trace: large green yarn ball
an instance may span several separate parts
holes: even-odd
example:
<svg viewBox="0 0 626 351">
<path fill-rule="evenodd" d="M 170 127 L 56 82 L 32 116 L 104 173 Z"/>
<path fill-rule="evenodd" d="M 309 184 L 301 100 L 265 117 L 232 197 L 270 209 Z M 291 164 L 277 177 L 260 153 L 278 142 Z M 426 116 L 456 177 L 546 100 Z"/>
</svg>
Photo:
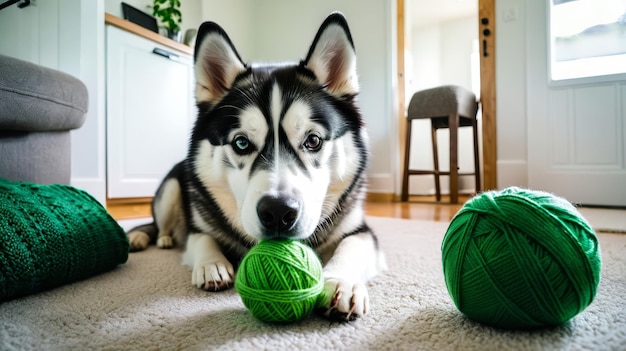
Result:
<svg viewBox="0 0 626 351">
<path fill-rule="evenodd" d="M 240 264 L 235 282 L 235 286 L 244 304 L 255 317 L 266 322 L 292 322 L 297 321 L 309 315 L 317 305 L 318 300 L 323 289 L 322 266 L 317 254 L 308 246 L 298 241 L 290 240 L 262 240 L 248 252 Z"/>
<path fill-rule="evenodd" d="M 450 223 L 442 244 L 443 270 L 448 291 L 457 308 L 470 319 L 495 327 L 515 329 L 527 329 L 559 325 L 567 321 L 585 309 L 594 299 L 600 279 L 601 263 L 599 244 L 595 232 L 573 205 L 563 198 L 544 192 L 511 187 L 501 191 L 484 192 L 466 202 Z"/>
</svg>

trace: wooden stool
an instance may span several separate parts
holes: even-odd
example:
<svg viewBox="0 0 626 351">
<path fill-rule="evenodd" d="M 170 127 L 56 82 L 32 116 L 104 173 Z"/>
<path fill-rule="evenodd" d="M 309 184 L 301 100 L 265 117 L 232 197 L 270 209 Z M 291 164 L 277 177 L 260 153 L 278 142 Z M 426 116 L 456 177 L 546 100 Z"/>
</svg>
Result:
<svg viewBox="0 0 626 351">
<path fill-rule="evenodd" d="M 450 203 L 458 203 L 458 176 L 475 175 L 476 193 L 481 190 L 477 122 L 476 116 L 478 108 L 476 97 L 471 91 L 461 87 L 449 85 L 438 87 L 417 92 L 413 95 L 409 104 L 407 118 L 405 161 L 404 166 L 401 200 L 407 202 L 409 193 L 408 188 L 409 175 L 427 175 L 432 174 L 435 178 L 436 200 L 441 202 L 440 175 L 450 175 Z M 434 163 L 434 170 L 414 170 L 409 167 L 411 139 L 411 126 L 414 119 L 431 119 L 431 133 Z M 473 132 L 474 160 L 474 172 L 468 173 L 458 173 L 458 127 L 472 126 Z M 445 172 L 439 171 L 436 130 L 445 128 L 450 129 L 450 171 Z"/>
</svg>

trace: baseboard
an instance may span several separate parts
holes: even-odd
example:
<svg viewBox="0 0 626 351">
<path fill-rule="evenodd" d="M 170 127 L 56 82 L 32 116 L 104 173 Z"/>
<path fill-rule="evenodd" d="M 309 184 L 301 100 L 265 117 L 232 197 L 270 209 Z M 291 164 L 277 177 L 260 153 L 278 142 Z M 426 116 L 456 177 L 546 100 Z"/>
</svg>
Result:
<svg viewBox="0 0 626 351">
<path fill-rule="evenodd" d="M 394 202 L 399 200 L 401 198 L 397 195 L 392 193 L 376 193 L 368 192 L 366 197 L 366 201 L 371 202 Z"/>
<path fill-rule="evenodd" d="M 107 210 L 115 220 L 150 217 L 152 214 L 151 209 L 152 197 L 145 197 L 143 198 L 126 198 L 106 199 L 106 206 Z"/>
<path fill-rule="evenodd" d="M 390 173 L 374 173 L 367 175 L 368 185 L 367 187 L 368 193 L 379 193 L 383 194 L 388 193 L 395 193 L 394 184 L 395 184 L 393 175 Z"/>
</svg>

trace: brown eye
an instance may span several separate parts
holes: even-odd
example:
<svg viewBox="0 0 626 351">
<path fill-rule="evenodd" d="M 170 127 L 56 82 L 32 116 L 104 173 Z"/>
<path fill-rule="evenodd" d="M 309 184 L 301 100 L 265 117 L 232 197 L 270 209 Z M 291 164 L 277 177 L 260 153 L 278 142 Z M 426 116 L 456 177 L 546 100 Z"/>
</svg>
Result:
<svg viewBox="0 0 626 351">
<path fill-rule="evenodd" d="M 321 138 L 316 134 L 309 134 L 306 139 L 303 145 L 307 150 L 314 152 L 316 152 L 320 150 L 323 142 Z"/>
</svg>

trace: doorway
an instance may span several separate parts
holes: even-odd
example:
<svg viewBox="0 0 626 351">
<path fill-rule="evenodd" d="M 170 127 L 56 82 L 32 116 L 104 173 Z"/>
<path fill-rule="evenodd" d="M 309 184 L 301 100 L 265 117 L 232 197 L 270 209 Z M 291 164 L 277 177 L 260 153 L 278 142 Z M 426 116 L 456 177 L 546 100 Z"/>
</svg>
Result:
<svg viewBox="0 0 626 351">
<path fill-rule="evenodd" d="M 404 160 L 404 139 L 406 124 L 405 111 L 412 94 L 417 91 L 441 85 L 450 84 L 460 85 L 474 91 L 481 101 L 482 111 L 479 111 L 482 145 L 481 160 L 483 179 L 483 189 L 496 189 L 495 100 L 495 69 L 494 0 L 463 0 L 456 3 L 454 7 L 444 2 L 434 2 L 426 0 L 397 0 L 398 20 L 398 63 L 399 111 L 400 160 Z M 429 136 L 430 125 L 419 125 L 420 122 L 429 123 L 429 121 L 413 121 L 413 130 L 411 164 L 417 163 L 420 168 L 432 167 L 432 154 Z M 459 134 L 459 152 L 460 168 L 468 167 L 473 170 L 471 150 L 471 130 L 463 130 Z M 428 193 L 432 191 L 432 177 L 412 177 L 411 193 Z M 448 165 L 447 145 L 439 144 L 441 165 Z M 473 188 L 473 178 L 462 179 L 458 189 Z M 438 140 L 447 142 L 447 137 L 442 135 Z"/>
</svg>

